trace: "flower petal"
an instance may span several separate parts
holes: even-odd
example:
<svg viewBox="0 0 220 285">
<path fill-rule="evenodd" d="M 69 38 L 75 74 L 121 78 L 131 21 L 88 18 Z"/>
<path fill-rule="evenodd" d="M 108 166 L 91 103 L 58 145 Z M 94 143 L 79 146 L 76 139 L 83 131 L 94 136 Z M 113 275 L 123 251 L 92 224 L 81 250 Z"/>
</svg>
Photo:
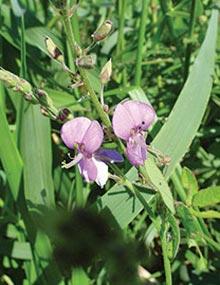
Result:
<svg viewBox="0 0 220 285">
<path fill-rule="evenodd" d="M 86 132 L 82 140 L 82 143 L 84 143 L 86 152 L 90 153 L 90 154 L 94 153 L 97 149 L 99 149 L 102 143 L 103 139 L 104 136 L 102 127 L 100 125 L 97 121 L 91 121 L 91 123 Z"/>
<path fill-rule="evenodd" d="M 140 133 L 133 138 L 130 139 L 127 143 L 126 154 L 128 158 L 131 163 L 132 164 L 136 166 L 143 165 L 147 157 L 147 147 L 144 138 Z"/>
<path fill-rule="evenodd" d="M 95 181 L 102 189 L 103 187 L 106 183 L 108 179 L 108 165 L 101 161 L 97 160 L 94 158 L 93 157 L 93 161 L 96 167 L 97 171 L 97 176 Z"/>
<path fill-rule="evenodd" d="M 84 158 L 78 163 L 80 174 L 83 175 L 86 181 L 89 182 L 95 181 L 97 177 L 97 168 L 92 158 Z"/>
<path fill-rule="evenodd" d="M 114 133 L 120 138 L 126 140 L 128 140 L 131 134 L 131 131 L 136 125 L 135 121 L 129 112 L 127 108 L 125 108 L 124 103 L 119 103 L 121 104 L 118 104 L 114 112 L 112 121 Z"/>
<path fill-rule="evenodd" d="M 63 141 L 68 148 L 72 149 L 74 148 L 74 144 L 80 144 L 82 141 L 88 129 L 91 124 L 91 120 L 87 119 L 89 118 L 81 117 L 77 117 L 79 118 L 75 118 L 67 122 L 62 126 L 61 131 L 61 137 Z"/>
<path fill-rule="evenodd" d="M 149 105 L 143 102 L 135 100 L 128 100 L 123 103 L 123 105 L 129 113 L 135 122 L 135 126 L 136 128 L 140 128 L 142 130 L 147 130 L 154 120 L 156 115 L 154 109 Z"/>
<path fill-rule="evenodd" d="M 123 157 L 120 153 L 115 150 L 109 149 L 100 149 L 94 154 L 96 159 L 106 162 L 117 163 L 123 162 L 124 161 Z"/>
</svg>

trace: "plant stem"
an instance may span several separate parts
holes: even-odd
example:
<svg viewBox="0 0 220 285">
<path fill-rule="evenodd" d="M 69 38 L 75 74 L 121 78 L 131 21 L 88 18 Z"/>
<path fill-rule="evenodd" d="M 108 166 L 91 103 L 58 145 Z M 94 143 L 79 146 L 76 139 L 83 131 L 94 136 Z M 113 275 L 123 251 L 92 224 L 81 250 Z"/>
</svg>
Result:
<svg viewBox="0 0 220 285">
<path fill-rule="evenodd" d="M 117 43 L 116 52 L 116 57 L 117 55 L 120 61 L 121 56 L 125 46 L 124 30 L 125 22 L 125 14 L 126 10 L 127 0 L 118 0 L 118 9 L 119 27 Z M 126 86 L 127 84 L 127 77 L 126 64 L 122 72 L 123 81 L 123 85 Z"/>
<path fill-rule="evenodd" d="M 185 56 L 184 76 L 184 82 L 185 82 L 188 76 L 190 64 L 191 55 L 192 51 L 192 42 L 194 29 L 196 17 L 196 0 L 192 0 L 191 9 L 189 32 L 189 43 L 187 44 Z"/>
<path fill-rule="evenodd" d="M 166 19 L 168 28 L 172 37 L 175 39 L 176 37 L 176 35 L 172 19 L 170 15 L 169 14 L 173 9 L 173 5 L 171 0 L 160 0 L 160 2 L 161 8 Z"/>
<path fill-rule="evenodd" d="M 163 255 L 164 266 L 166 282 L 166 285 L 172 285 L 172 277 L 170 261 L 168 255 L 167 248 L 166 231 L 165 229 L 161 235 L 161 243 Z M 165 223 L 162 222 L 162 226 L 166 227 Z"/>
<path fill-rule="evenodd" d="M 104 111 L 102 106 L 99 101 L 93 88 L 89 80 L 88 73 L 86 69 L 82 68 L 78 68 L 83 81 L 85 87 L 88 92 L 93 103 L 103 123 L 106 127 L 111 127 L 111 123 L 109 118 L 107 114 Z M 73 58 L 75 59 L 77 52 L 78 46 L 75 41 L 71 23 L 70 18 L 67 13 L 64 13 L 63 17 L 65 29 L 66 31 L 66 35 L 69 42 Z"/>
<path fill-rule="evenodd" d="M 147 15 L 148 1 L 146 0 L 142 0 L 142 11 L 139 29 L 138 42 L 137 52 L 136 57 L 135 79 L 135 84 L 136 86 L 140 86 L 141 83 L 142 67 L 143 50 L 145 39 L 145 33 L 146 27 Z"/>
<path fill-rule="evenodd" d="M 124 47 L 124 28 L 125 14 L 126 0 L 118 0 L 118 8 L 119 14 L 118 12 L 119 22 L 119 27 L 117 43 L 116 52 L 117 57 L 122 51 Z"/>
<path fill-rule="evenodd" d="M 180 179 L 179 179 L 177 174 L 177 170 L 175 170 L 171 176 L 171 179 L 175 187 L 175 189 L 177 193 L 181 200 L 182 201 L 185 203 L 187 198 L 185 191 L 181 183 Z"/>
</svg>

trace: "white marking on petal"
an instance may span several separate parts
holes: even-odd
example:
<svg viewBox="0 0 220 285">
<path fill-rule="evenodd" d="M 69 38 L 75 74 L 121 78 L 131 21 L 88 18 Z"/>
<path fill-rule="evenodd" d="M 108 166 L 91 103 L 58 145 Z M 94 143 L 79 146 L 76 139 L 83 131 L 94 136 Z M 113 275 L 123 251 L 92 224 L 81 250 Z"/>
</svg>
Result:
<svg viewBox="0 0 220 285">
<path fill-rule="evenodd" d="M 97 160 L 93 157 L 92 159 L 95 165 L 96 165 L 97 171 L 97 176 L 95 181 L 102 189 L 106 183 L 108 179 L 108 165 L 101 161 Z"/>
</svg>

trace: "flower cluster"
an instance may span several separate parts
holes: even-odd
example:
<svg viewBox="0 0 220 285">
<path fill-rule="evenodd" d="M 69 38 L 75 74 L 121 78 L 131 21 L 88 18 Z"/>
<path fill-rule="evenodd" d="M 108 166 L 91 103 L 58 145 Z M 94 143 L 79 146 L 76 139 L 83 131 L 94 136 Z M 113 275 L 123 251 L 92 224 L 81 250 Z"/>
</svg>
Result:
<svg viewBox="0 0 220 285">
<path fill-rule="evenodd" d="M 78 117 L 67 122 L 62 126 L 61 133 L 61 137 L 63 141 L 68 148 L 76 150 L 77 154 L 71 162 L 63 165 L 64 168 L 69 168 L 77 164 L 80 172 L 84 177 L 87 182 L 95 181 L 99 186 L 103 187 L 108 179 L 108 167 L 107 163 L 117 163 L 123 161 L 123 157 L 115 150 L 101 148 L 104 137 L 104 133 L 100 124 L 94 120 L 93 121 L 85 117 Z M 144 131 L 146 131 L 153 122 L 155 118 L 155 112 L 151 106 L 142 102 L 134 100 L 127 100 L 117 105 L 112 119 L 114 132 L 117 137 L 127 142 L 126 155 L 131 164 L 135 166 L 143 165 L 147 157 L 147 146 L 145 142 Z"/>
</svg>

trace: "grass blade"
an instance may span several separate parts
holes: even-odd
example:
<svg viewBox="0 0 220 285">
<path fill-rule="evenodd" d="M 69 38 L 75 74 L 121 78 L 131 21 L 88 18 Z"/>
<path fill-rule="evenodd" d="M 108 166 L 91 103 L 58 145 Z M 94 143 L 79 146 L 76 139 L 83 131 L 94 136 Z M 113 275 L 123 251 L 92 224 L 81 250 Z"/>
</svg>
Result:
<svg viewBox="0 0 220 285">
<path fill-rule="evenodd" d="M 153 142 L 153 145 L 171 158 L 171 162 L 166 170 L 165 176 L 169 177 L 172 172 L 187 151 L 192 141 L 195 136 L 201 122 L 203 116 L 211 93 L 212 83 L 212 76 L 214 72 L 215 54 L 217 32 L 218 20 L 218 10 L 213 10 L 206 36 L 198 55 L 198 56 L 192 68 L 189 76 L 167 121 Z"/>
</svg>

